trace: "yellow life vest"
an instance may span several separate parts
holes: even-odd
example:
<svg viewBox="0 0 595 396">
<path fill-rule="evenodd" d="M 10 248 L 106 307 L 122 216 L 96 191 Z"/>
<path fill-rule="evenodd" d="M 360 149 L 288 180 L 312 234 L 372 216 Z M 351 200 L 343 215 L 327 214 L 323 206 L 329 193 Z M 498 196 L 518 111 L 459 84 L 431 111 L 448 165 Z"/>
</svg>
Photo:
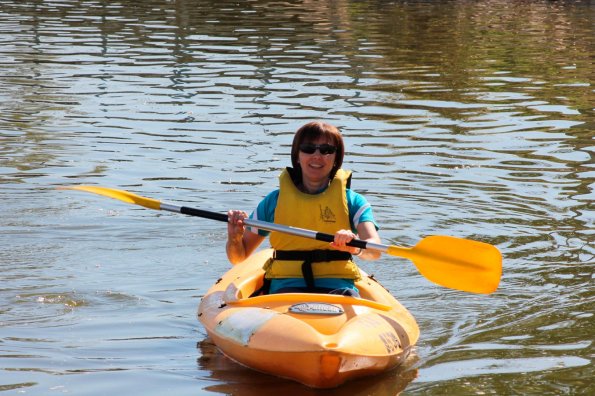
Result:
<svg viewBox="0 0 595 396">
<path fill-rule="evenodd" d="M 308 194 L 300 191 L 295 185 L 287 169 L 280 174 L 280 192 L 274 218 L 275 223 L 332 234 L 341 229 L 351 229 L 346 193 L 347 185 L 352 172 L 339 169 L 327 189 L 319 194 Z M 310 239 L 272 231 L 269 242 L 276 251 L 300 251 L 329 250 L 337 252 L 329 246 L 328 242 Z M 361 276 L 357 265 L 349 259 L 336 260 L 332 261 L 313 262 L 312 267 L 314 278 L 339 278 L 359 280 Z M 267 279 L 292 278 L 303 278 L 302 268 L 303 260 L 287 260 L 271 259 L 264 267 Z"/>
</svg>

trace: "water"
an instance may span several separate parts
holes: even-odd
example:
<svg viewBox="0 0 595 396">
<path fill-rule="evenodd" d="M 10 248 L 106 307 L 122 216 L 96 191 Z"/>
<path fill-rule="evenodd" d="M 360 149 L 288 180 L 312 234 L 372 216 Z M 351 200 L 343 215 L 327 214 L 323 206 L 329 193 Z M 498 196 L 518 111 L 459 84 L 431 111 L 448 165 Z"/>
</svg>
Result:
<svg viewBox="0 0 595 396">
<path fill-rule="evenodd" d="M 385 244 L 413 245 L 426 235 L 441 234 L 481 240 L 498 246 L 505 258 L 501 287 L 492 295 L 473 295 L 436 286 L 425 280 L 409 262 L 390 256 L 361 266 L 378 277 L 417 318 L 422 332 L 413 360 L 398 371 L 341 387 L 332 394 L 594 394 L 593 373 L 594 153 L 593 31 L 595 8 L 590 1 L 271 1 L 114 0 L 0 1 L 0 272 L 0 390 L 8 394 L 166 394 L 325 394 L 242 368 L 218 354 L 195 318 L 196 305 L 212 283 L 228 268 L 224 252 L 225 226 L 217 222 L 152 211 L 100 197 L 55 188 L 62 185 L 93 184 L 125 189 L 173 203 L 223 212 L 230 208 L 252 209 L 275 185 L 278 172 L 289 163 L 289 149 L 294 131 L 309 119 L 324 119 L 343 129 L 347 146 L 346 168 L 356 171 L 353 187 L 372 202 Z"/>
</svg>

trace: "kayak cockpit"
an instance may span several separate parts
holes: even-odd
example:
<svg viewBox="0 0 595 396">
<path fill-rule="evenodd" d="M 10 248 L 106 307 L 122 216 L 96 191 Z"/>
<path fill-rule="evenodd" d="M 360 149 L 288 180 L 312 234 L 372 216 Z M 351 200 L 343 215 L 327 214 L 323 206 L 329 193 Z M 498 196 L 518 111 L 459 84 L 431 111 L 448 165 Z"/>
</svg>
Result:
<svg viewBox="0 0 595 396">
<path fill-rule="evenodd" d="M 252 294 L 262 286 L 263 273 L 256 272 L 250 276 L 238 279 L 228 285 L 224 291 L 223 298 L 223 303 L 238 306 L 262 306 L 268 303 L 319 303 L 363 306 L 383 311 L 389 311 L 391 306 L 367 299 L 340 295 L 313 293 L 284 293 L 252 296 Z"/>
</svg>

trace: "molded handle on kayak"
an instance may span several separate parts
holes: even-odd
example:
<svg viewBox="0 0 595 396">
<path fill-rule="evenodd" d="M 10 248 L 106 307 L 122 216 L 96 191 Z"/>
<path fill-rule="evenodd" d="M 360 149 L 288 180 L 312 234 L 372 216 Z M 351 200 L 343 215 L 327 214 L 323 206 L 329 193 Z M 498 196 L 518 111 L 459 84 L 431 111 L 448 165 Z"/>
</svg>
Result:
<svg viewBox="0 0 595 396">
<path fill-rule="evenodd" d="M 259 285 L 258 283 L 264 275 L 264 271 L 261 270 L 254 273 L 253 276 L 245 278 L 240 281 L 236 281 L 229 284 L 224 291 L 222 299 L 225 304 L 244 307 L 247 306 L 268 305 L 278 303 L 325 303 L 341 305 L 355 305 L 364 306 L 383 311 L 390 311 L 393 307 L 371 300 L 347 296 L 331 294 L 305 293 L 281 293 L 271 294 L 242 298 L 243 293 L 251 294 Z M 363 271 L 362 275 L 367 275 Z"/>
<path fill-rule="evenodd" d="M 236 306 L 251 306 L 278 303 L 304 303 L 308 302 L 319 303 L 325 303 L 341 305 L 357 305 L 384 311 L 390 311 L 393 307 L 370 300 L 340 295 L 304 293 L 279 293 L 259 296 L 227 302 L 228 304 Z"/>
</svg>

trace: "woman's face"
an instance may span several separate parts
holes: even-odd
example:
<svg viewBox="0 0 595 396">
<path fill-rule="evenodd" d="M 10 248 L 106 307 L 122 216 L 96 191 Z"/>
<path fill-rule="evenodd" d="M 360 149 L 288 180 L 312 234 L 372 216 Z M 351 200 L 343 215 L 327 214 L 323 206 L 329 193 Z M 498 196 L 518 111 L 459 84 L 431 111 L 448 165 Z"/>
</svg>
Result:
<svg viewBox="0 0 595 396">
<path fill-rule="evenodd" d="M 308 154 L 300 149 L 299 154 L 299 162 L 302 172 L 302 176 L 304 180 L 312 182 L 320 181 L 328 178 L 332 170 L 335 163 L 336 151 L 331 154 L 327 153 L 322 155 L 320 147 L 313 152 L 314 153 Z M 304 141 L 301 145 L 329 145 L 335 147 L 333 143 L 328 141 L 324 138 L 319 138 L 313 141 Z"/>
</svg>

